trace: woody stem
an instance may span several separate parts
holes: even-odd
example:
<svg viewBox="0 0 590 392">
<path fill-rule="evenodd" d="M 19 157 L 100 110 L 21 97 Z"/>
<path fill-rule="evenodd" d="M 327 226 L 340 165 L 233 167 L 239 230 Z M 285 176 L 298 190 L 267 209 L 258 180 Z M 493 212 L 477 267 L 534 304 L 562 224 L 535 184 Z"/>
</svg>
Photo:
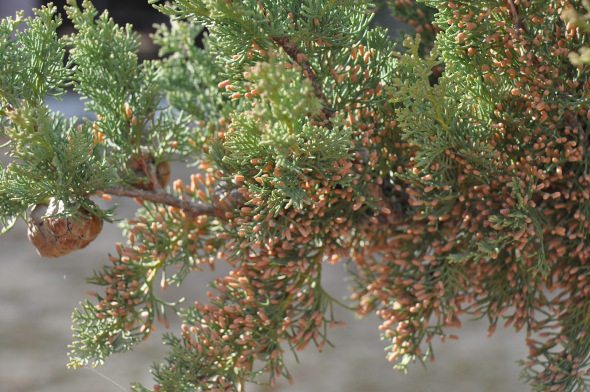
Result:
<svg viewBox="0 0 590 392">
<path fill-rule="evenodd" d="M 327 109 L 331 106 L 320 85 L 317 78 L 306 57 L 293 42 L 290 41 L 288 37 L 269 37 L 272 40 L 284 50 L 290 58 L 297 62 L 303 70 L 303 74 L 311 81 L 315 91 L 316 96 L 323 101 L 326 106 L 321 112 L 328 118 L 332 116 L 331 111 Z"/>
<path fill-rule="evenodd" d="M 145 201 L 167 205 L 181 209 L 186 212 L 197 216 L 201 215 L 212 216 L 214 215 L 213 205 L 197 202 L 192 202 L 180 199 L 170 194 L 163 192 L 155 192 L 138 189 L 131 189 L 120 187 L 111 187 L 103 190 L 104 193 L 116 196 L 126 197 L 130 197 Z"/>
</svg>

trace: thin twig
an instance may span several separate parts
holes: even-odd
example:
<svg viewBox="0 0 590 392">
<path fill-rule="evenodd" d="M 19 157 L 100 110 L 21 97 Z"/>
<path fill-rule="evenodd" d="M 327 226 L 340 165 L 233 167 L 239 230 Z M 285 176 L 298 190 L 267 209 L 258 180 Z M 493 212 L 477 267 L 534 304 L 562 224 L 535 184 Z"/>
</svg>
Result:
<svg viewBox="0 0 590 392">
<path fill-rule="evenodd" d="M 521 28 L 525 30 L 526 30 L 526 26 L 523 25 L 519 19 L 518 9 L 516 5 L 513 0 L 503 0 L 504 3 L 508 10 L 509 16 L 512 18 L 514 26 L 517 28 Z"/>
<path fill-rule="evenodd" d="M 161 188 L 159 182 L 155 178 L 155 172 L 153 164 L 148 164 L 141 148 L 139 150 L 139 155 L 140 157 L 139 162 L 142 169 L 147 176 L 150 182 L 149 188 L 155 191 L 159 191 Z"/>
<path fill-rule="evenodd" d="M 288 37 L 269 37 L 278 45 L 295 61 L 302 67 L 305 78 L 306 77 L 311 81 L 317 97 L 325 103 L 326 107 L 322 111 L 324 115 L 328 118 L 332 116 L 332 112 L 327 109 L 331 106 L 319 83 L 316 75 L 311 67 L 307 58 L 299 49 L 295 44 L 290 41 Z"/>
<path fill-rule="evenodd" d="M 117 196 L 137 198 L 138 199 L 167 205 L 179 208 L 193 215 L 199 215 L 214 216 L 213 206 L 211 205 L 198 202 L 191 202 L 180 199 L 170 194 L 162 192 L 155 192 L 138 189 L 131 189 L 120 187 L 112 187 L 103 190 L 104 193 Z"/>
</svg>

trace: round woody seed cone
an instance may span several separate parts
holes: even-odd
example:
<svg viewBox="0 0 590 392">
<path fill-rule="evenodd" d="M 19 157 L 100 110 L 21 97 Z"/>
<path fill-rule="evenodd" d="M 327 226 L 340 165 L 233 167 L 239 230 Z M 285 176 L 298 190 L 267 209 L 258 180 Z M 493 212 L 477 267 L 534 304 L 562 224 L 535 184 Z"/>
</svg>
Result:
<svg viewBox="0 0 590 392">
<path fill-rule="evenodd" d="M 75 250 L 81 249 L 85 247 L 97 237 L 102 228 L 102 221 L 96 216 L 80 208 L 82 216 L 75 220 L 71 217 L 63 218 L 53 218 L 50 216 L 60 213 L 64 209 L 61 201 L 56 205 L 53 200 L 50 204 L 44 203 L 36 205 L 30 215 L 28 225 L 28 236 L 30 241 L 36 248 L 39 255 L 43 257 L 59 257 L 67 254 Z M 45 220 L 42 216 L 48 216 Z"/>
</svg>

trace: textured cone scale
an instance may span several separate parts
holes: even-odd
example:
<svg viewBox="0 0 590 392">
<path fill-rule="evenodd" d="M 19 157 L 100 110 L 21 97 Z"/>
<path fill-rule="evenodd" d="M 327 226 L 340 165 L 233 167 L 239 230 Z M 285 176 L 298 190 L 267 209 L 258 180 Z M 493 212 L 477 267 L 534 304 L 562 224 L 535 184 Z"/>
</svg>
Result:
<svg viewBox="0 0 590 392">
<path fill-rule="evenodd" d="M 51 218 L 51 216 L 63 211 L 63 203 L 60 201 L 56 206 L 53 202 L 50 204 L 38 204 L 32 211 L 29 218 L 28 227 L 28 236 L 31 242 L 36 248 L 39 255 L 43 257 L 59 257 L 67 254 L 75 250 L 81 249 L 85 247 L 97 237 L 102 228 L 102 221 L 96 216 L 91 214 L 84 210 L 80 210 L 83 216 L 77 221 L 70 217 L 66 218 Z M 50 216 L 44 220 L 42 216 Z"/>
</svg>

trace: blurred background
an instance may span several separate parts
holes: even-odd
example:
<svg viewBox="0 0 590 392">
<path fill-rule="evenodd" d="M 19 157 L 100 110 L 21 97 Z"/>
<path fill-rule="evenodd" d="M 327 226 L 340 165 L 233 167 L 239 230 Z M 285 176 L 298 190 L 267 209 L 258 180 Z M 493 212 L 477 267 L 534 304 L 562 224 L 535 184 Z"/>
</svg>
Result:
<svg viewBox="0 0 590 392">
<path fill-rule="evenodd" d="M 115 252 L 114 243 L 124 240 L 117 225 L 105 224 L 100 237 L 83 250 L 58 259 L 41 259 L 28 241 L 24 221 L 0 239 L 0 392 L 96 392 L 127 391 L 132 382 L 140 382 L 147 386 L 153 385 L 149 369 L 152 364 L 161 362 L 167 351 L 159 339 L 161 329 L 131 352 L 114 356 L 104 366 L 94 369 L 67 370 L 67 346 L 71 343 L 71 314 L 90 287 L 85 284 L 85 278 L 107 261 L 108 252 Z M 487 324 L 480 322 L 463 321 L 463 329 L 456 332 L 460 340 L 434 344 L 436 360 L 425 369 L 419 364 L 412 365 L 408 375 L 399 374 L 386 359 L 384 349 L 389 343 L 380 341 L 377 316 L 359 320 L 348 311 L 340 310 L 337 314 L 347 327 L 336 327 L 331 336 L 335 348 L 327 347 L 321 353 L 311 347 L 299 355 L 300 363 L 287 353 L 289 367 L 295 382 L 294 387 L 281 380 L 275 390 L 295 392 L 355 392 L 360 390 L 371 392 L 446 392 L 529 391 L 518 380 L 519 369 L 515 362 L 527 355 L 523 333 L 499 329 L 492 338 L 487 338 Z M 141 58 L 155 58 L 157 51 L 148 38 L 153 24 L 167 21 L 143 0 L 128 1 L 94 0 L 95 6 L 100 9 L 108 8 L 111 16 L 120 24 L 132 23 L 142 36 Z M 169 290 L 171 295 L 186 296 L 189 304 L 196 300 L 206 301 L 207 281 L 228 271 L 219 264 L 216 272 L 195 272 L 180 291 Z M 346 297 L 348 293 L 342 266 L 327 265 L 324 273 L 326 289 L 336 298 Z M 31 9 L 46 2 L 32 0 L 0 0 L 0 17 L 12 16 L 22 8 L 27 16 L 32 15 Z M 69 92 L 62 102 L 51 101 L 51 106 L 69 116 L 85 117 L 84 107 L 75 94 Z M 118 199 L 120 218 L 133 217 L 136 206 L 132 200 Z M 187 168 L 173 167 L 173 175 L 187 182 L 191 172 Z M 391 19 L 386 12 L 379 15 L 379 23 L 392 24 Z M 263 387 L 253 385 L 247 389 L 251 392 L 269 391 Z M 179 323 L 176 319 L 171 325 L 171 332 L 178 331 Z M 71 25 L 64 23 L 62 33 L 71 32 Z M 7 163 L 4 151 L 0 150 L 0 161 Z M 61 11 L 65 1 L 54 1 Z"/>
</svg>

